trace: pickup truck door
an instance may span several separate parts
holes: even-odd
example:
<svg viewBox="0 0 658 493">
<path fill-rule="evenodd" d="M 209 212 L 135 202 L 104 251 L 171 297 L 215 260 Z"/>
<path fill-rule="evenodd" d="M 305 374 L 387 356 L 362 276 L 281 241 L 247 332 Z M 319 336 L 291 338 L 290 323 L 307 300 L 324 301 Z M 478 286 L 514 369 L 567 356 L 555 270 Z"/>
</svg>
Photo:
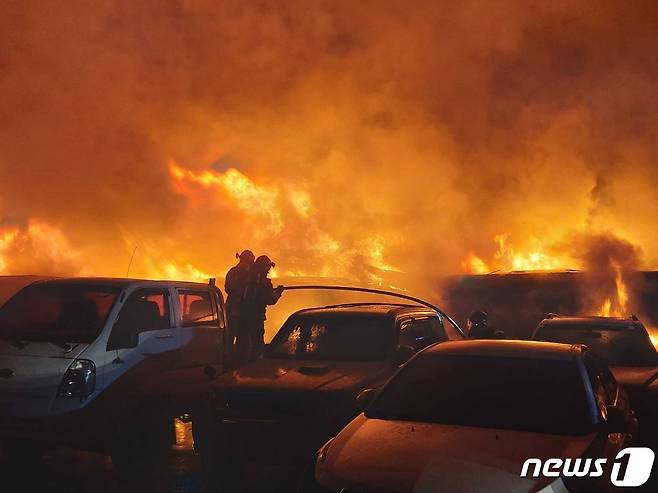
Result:
<svg viewBox="0 0 658 493">
<path fill-rule="evenodd" d="M 197 394 L 203 391 L 213 377 L 221 372 L 223 357 L 223 339 L 224 335 L 223 318 L 220 313 L 214 288 L 208 285 L 208 288 L 181 288 L 177 289 L 177 321 L 180 344 L 180 355 L 177 379 L 182 379 L 182 384 L 190 394 Z"/>
<path fill-rule="evenodd" d="M 167 288 L 142 288 L 131 293 L 122 307 L 112 329 L 106 355 L 106 369 L 104 373 L 105 385 L 114 384 L 114 390 L 120 389 L 121 400 L 128 400 L 130 395 L 142 396 L 153 395 L 170 395 L 174 389 L 167 382 L 175 374 L 179 359 L 177 330 L 173 323 L 171 293 Z M 133 343 L 122 344 L 128 340 Z"/>
</svg>

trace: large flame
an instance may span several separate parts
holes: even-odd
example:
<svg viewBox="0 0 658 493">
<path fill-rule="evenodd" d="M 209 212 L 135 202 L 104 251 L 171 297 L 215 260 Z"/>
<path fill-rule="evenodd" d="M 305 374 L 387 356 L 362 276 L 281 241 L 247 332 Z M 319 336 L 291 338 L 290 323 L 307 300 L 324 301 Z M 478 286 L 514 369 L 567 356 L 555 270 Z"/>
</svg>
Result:
<svg viewBox="0 0 658 493">
<path fill-rule="evenodd" d="M 491 259 L 485 260 L 471 251 L 462 262 L 462 267 L 467 273 L 476 274 L 483 274 L 500 271 L 525 271 L 579 269 L 579 264 L 571 257 L 567 255 L 548 251 L 539 238 L 531 237 L 522 247 L 517 247 L 511 244 L 508 233 L 494 235 L 493 241 L 497 247 Z"/>
<path fill-rule="evenodd" d="M 623 278 L 622 269 L 617 265 L 613 266 L 615 273 L 615 291 L 611 297 L 606 297 L 596 315 L 607 317 L 625 317 L 629 315 L 627 312 L 628 296 L 628 290 Z"/>
<path fill-rule="evenodd" d="M 653 239 L 658 208 L 655 172 L 658 84 L 656 17 L 648 2 L 606 3 L 592 12 L 590 1 L 546 2 L 528 10 L 517 0 L 504 0 L 484 16 L 479 1 L 443 2 L 393 0 L 385 2 L 255 2 L 198 0 L 193 2 L 75 2 L 62 8 L 32 2 L 9 2 L 0 18 L 0 41 L 3 45 L 0 117 L 0 274 L 46 273 L 194 279 L 222 276 L 235 261 L 235 253 L 247 247 L 276 260 L 278 276 L 323 276 L 406 288 L 433 294 L 441 276 L 469 272 L 587 268 L 592 265 L 563 247 L 577 235 L 589 236 L 608 231 L 644 249 L 642 269 L 658 266 L 658 252 Z M 619 295 L 609 293 L 611 313 L 624 307 Z"/>
</svg>

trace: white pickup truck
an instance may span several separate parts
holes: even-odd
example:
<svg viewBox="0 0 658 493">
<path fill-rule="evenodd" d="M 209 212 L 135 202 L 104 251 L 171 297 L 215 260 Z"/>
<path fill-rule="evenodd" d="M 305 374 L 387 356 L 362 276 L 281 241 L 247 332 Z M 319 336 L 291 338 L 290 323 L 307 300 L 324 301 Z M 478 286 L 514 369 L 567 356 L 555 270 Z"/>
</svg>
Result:
<svg viewBox="0 0 658 493">
<path fill-rule="evenodd" d="M 35 458 L 54 445 L 62 445 L 109 454 L 117 467 L 125 472 L 138 472 L 154 466 L 173 440 L 173 417 L 190 412 L 213 378 L 222 372 L 227 340 L 222 293 L 213 284 L 125 279 L 75 278 L 32 281 L 0 306 L 0 444 L 11 460 L 20 461 Z"/>
</svg>

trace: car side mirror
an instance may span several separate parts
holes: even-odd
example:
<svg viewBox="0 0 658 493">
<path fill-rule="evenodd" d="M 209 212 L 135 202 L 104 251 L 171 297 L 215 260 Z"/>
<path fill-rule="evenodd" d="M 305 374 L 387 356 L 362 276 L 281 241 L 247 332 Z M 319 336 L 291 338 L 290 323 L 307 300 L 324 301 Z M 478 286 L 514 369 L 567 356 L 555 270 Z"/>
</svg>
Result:
<svg viewBox="0 0 658 493">
<path fill-rule="evenodd" d="M 407 345 L 400 345 L 396 348 L 395 357 L 395 361 L 399 366 L 407 362 L 417 352 L 415 348 Z"/>
<path fill-rule="evenodd" d="M 628 431 L 628 415 L 623 409 L 618 406 L 612 405 L 606 405 L 606 411 L 607 417 L 605 421 L 605 429 L 610 433 L 623 433 Z"/>
<path fill-rule="evenodd" d="M 357 407 L 361 411 L 365 410 L 368 406 L 373 400 L 376 394 L 376 389 L 365 389 L 359 393 L 356 398 Z"/>
<path fill-rule="evenodd" d="M 126 324 L 122 324 L 120 319 L 114 326 L 110 335 L 107 346 L 108 351 L 113 350 L 134 348 L 138 346 L 139 340 L 139 336 L 136 330 Z"/>
</svg>

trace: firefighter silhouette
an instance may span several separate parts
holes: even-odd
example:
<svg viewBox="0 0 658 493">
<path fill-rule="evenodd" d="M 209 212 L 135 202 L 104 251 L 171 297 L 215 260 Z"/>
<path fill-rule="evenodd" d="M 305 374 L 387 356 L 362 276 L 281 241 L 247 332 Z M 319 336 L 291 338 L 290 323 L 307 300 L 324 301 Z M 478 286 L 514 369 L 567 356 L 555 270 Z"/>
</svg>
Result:
<svg viewBox="0 0 658 493">
<path fill-rule="evenodd" d="M 239 259 L 238 264 L 234 266 L 227 272 L 225 280 L 225 290 L 227 294 L 226 308 L 229 334 L 230 354 L 234 355 L 238 355 L 240 349 L 246 343 L 245 338 L 245 326 L 243 316 L 244 310 L 243 303 L 251 270 L 254 264 L 255 258 L 254 254 L 249 250 L 245 250 L 240 254 L 235 257 Z"/>
<path fill-rule="evenodd" d="M 264 323 L 266 319 L 266 312 L 267 306 L 276 304 L 284 290 L 282 286 L 274 288 L 271 280 L 268 275 L 274 264 L 268 256 L 262 254 L 255 261 L 249 273 L 247 284 L 241 307 L 241 315 L 245 337 L 244 344 L 237 348 L 238 357 L 244 361 L 251 361 L 257 358 L 264 351 Z"/>
<path fill-rule="evenodd" d="M 498 338 L 496 333 L 489 322 L 487 313 L 478 309 L 477 311 L 472 312 L 468 319 L 467 325 L 468 329 L 468 337 L 471 339 L 489 339 Z"/>
</svg>

